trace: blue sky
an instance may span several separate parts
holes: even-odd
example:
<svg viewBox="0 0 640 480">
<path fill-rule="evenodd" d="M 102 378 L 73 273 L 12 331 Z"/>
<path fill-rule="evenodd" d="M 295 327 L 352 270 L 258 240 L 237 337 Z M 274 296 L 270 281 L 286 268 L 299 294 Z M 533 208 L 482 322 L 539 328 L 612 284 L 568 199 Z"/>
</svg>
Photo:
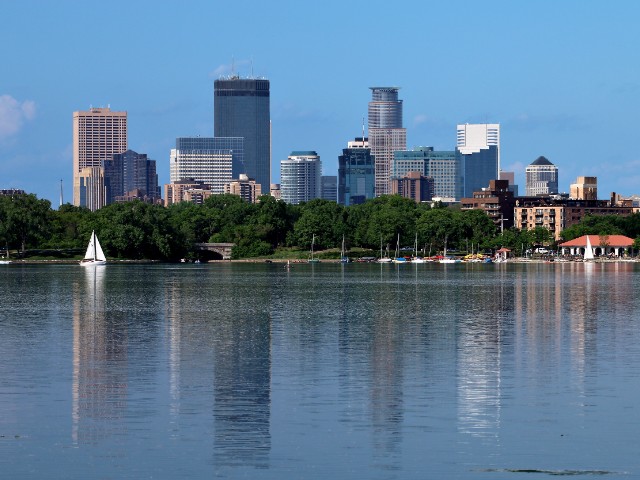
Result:
<svg viewBox="0 0 640 480">
<path fill-rule="evenodd" d="M 320 154 L 325 174 L 337 174 L 337 157 L 350 139 L 360 135 L 372 86 L 400 86 L 408 146 L 430 145 L 438 149 L 454 149 L 456 123 L 501 123 L 502 169 L 516 171 L 516 181 L 524 194 L 524 168 L 542 154 L 559 167 L 560 189 L 566 192 L 579 174 L 598 176 L 599 198 L 607 198 L 612 190 L 626 195 L 640 193 L 640 156 L 636 147 L 637 114 L 640 110 L 640 64 L 638 60 L 640 2 L 550 1 L 336 1 L 206 1 L 162 2 L 142 0 L 99 2 L 28 0 L 0 0 L 3 22 L 0 39 L 0 188 L 21 188 L 58 204 L 60 179 L 64 182 L 65 202 L 72 198 L 72 112 L 93 105 L 128 111 L 129 147 L 156 160 L 161 184 L 169 182 L 169 151 L 178 136 L 213 135 L 213 80 L 229 72 L 233 58 L 238 74 L 263 76 L 271 80 L 272 181 L 279 182 L 279 162 L 294 150 L 315 150 Z"/>
</svg>

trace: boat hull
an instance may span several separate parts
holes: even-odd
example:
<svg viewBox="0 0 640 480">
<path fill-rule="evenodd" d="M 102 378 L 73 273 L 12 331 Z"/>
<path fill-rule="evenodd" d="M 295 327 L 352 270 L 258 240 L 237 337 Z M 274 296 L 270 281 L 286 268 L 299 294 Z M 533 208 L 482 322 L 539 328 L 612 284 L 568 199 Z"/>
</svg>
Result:
<svg viewBox="0 0 640 480">
<path fill-rule="evenodd" d="M 80 262 L 81 267 L 82 266 L 95 266 L 106 265 L 107 262 L 106 261 L 98 260 L 84 260 Z"/>
</svg>

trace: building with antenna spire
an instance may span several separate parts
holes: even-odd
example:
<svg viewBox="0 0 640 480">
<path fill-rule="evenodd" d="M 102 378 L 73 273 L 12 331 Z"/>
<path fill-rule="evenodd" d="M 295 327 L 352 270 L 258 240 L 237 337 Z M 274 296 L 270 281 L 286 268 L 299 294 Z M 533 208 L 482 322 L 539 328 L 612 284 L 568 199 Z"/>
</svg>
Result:
<svg viewBox="0 0 640 480">
<path fill-rule="evenodd" d="M 368 137 L 362 137 L 356 137 L 354 141 L 348 142 L 347 148 L 342 150 L 342 154 L 338 158 L 338 203 L 347 206 L 364 203 L 367 200 L 375 197 L 375 163 L 369 147 Z"/>
<path fill-rule="evenodd" d="M 243 163 L 234 162 L 233 167 L 232 178 L 238 178 L 242 173 L 253 179 L 260 185 L 263 192 L 269 191 L 271 179 L 271 138 L 270 115 L 270 81 L 262 78 L 242 78 L 234 72 L 232 76 L 219 79 L 214 82 L 214 137 L 243 137 Z"/>
</svg>

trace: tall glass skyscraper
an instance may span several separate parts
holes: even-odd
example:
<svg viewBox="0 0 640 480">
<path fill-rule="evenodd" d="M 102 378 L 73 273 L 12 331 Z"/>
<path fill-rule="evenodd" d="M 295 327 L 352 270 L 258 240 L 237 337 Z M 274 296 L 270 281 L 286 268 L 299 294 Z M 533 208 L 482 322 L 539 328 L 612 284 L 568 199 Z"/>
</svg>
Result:
<svg viewBox="0 0 640 480">
<path fill-rule="evenodd" d="M 375 194 L 378 196 L 389 193 L 390 168 L 393 157 L 393 152 L 397 150 L 406 150 L 406 130 L 402 126 L 402 100 L 398 99 L 398 87 L 369 87 L 372 91 L 372 99 L 368 106 L 368 127 L 369 143 L 375 162 Z"/>
<path fill-rule="evenodd" d="M 366 200 L 374 198 L 375 194 L 375 168 L 374 161 L 369 147 L 368 138 L 364 137 L 356 137 L 354 141 L 348 142 L 348 146 L 338 158 L 338 203 L 347 206 L 364 203 Z"/>
<path fill-rule="evenodd" d="M 137 190 L 142 194 L 147 197 L 155 200 L 160 198 L 160 189 L 158 185 L 158 176 L 156 170 L 156 161 L 148 159 L 147 155 L 138 153 L 132 150 L 128 150 L 122 153 L 113 155 L 112 159 L 104 161 L 104 174 L 107 185 L 107 204 L 116 202 L 117 197 L 122 197 L 131 192 Z"/>
<path fill-rule="evenodd" d="M 463 197 L 472 197 L 473 193 L 489 186 L 489 181 L 499 179 L 500 161 L 500 124 L 462 124 L 457 126 L 457 142 L 456 155 L 459 161 L 463 179 Z"/>
<path fill-rule="evenodd" d="M 263 192 L 268 192 L 270 187 L 271 165 L 270 99 L 270 80 L 250 78 L 246 79 L 235 76 L 227 78 L 216 80 L 214 84 L 214 137 L 244 137 L 244 152 L 242 165 L 234 162 L 232 177 L 238 179 L 240 174 L 245 174 L 260 184 Z"/>
</svg>

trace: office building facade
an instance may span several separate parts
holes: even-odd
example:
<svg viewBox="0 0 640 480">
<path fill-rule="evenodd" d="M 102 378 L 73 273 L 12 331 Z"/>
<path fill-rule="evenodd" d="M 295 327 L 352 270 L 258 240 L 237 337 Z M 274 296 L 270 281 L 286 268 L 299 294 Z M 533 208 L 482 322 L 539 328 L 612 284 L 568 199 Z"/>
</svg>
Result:
<svg viewBox="0 0 640 480">
<path fill-rule="evenodd" d="M 369 87 L 372 91 L 372 99 L 368 105 L 368 137 L 371 150 L 375 163 L 375 196 L 389 194 L 390 169 L 394 151 L 401 150 L 406 150 L 406 129 L 402 127 L 403 117 L 403 103 L 398 97 L 398 87 Z"/>
<path fill-rule="evenodd" d="M 337 176 L 329 176 L 321 175 L 321 193 L 320 198 L 331 201 L 337 202 Z"/>
<path fill-rule="evenodd" d="M 597 177 L 588 177 L 582 176 L 577 178 L 576 182 L 570 185 L 570 199 L 583 200 L 598 200 L 597 185 Z"/>
<path fill-rule="evenodd" d="M 434 182 L 431 177 L 424 176 L 421 172 L 415 171 L 411 171 L 400 177 L 395 177 L 391 179 L 390 186 L 390 194 L 398 194 L 405 198 L 409 198 L 417 203 L 429 201 L 433 199 Z"/>
<path fill-rule="evenodd" d="M 526 167 L 525 173 L 526 177 L 526 196 L 550 195 L 558 193 L 558 168 L 543 156 L 539 156 L 536 160 Z"/>
<path fill-rule="evenodd" d="M 250 178 L 246 174 L 241 174 L 238 179 L 234 179 L 230 182 L 224 185 L 224 193 L 240 196 L 245 201 L 249 203 L 257 203 L 258 200 L 262 193 L 260 184 L 257 184 L 255 180 Z"/>
<path fill-rule="evenodd" d="M 412 150 L 395 151 L 391 167 L 391 178 L 400 178 L 412 171 L 419 172 L 423 175 L 433 179 L 433 196 L 450 201 L 459 200 L 462 196 L 462 181 L 459 162 L 455 151 L 434 151 L 433 147 L 417 147 Z"/>
<path fill-rule="evenodd" d="M 107 204 L 107 188 L 104 173 L 104 168 L 99 166 L 82 168 L 80 172 L 74 177 L 74 198 L 77 193 L 77 199 L 80 206 L 86 207 L 92 211 L 96 211 Z"/>
<path fill-rule="evenodd" d="M 243 138 L 178 137 L 176 141 L 176 148 L 171 150 L 170 159 L 170 179 L 172 183 L 189 178 L 210 185 L 212 192 L 217 193 L 224 193 L 224 184 L 231 181 L 233 177 L 233 164 L 242 163 L 243 153 Z"/>
<path fill-rule="evenodd" d="M 294 151 L 289 155 L 288 160 L 281 160 L 281 174 L 280 191 L 281 199 L 286 202 L 292 204 L 297 204 L 303 202 L 307 202 L 321 196 L 321 163 L 320 158 L 315 151 Z"/>
<path fill-rule="evenodd" d="M 458 124 L 457 129 L 456 155 L 460 166 L 462 177 L 462 196 L 471 197 L 474 191 L 478 191 L 487 186 L 491 180 L 499 179 L 500 163 L 500 124 Z"/>
<path fill-rule="evenodd" d="M 232 178 L 239 178 L 239 174 L 246 174 L 249 178 L 254 178 L 264 192 L 269 191 L 271 178 L 271 136 L 270 113 L 270 80 L 250 78 L 245 79 L 235 76 L 217 80 L 214 83 L 214 137 L 242 137 L 244 154 L 242 160 L 233 163 Z"/>
<path fill-rule="evenodd" d="M 80 176 L 83 169 L 95 167 L 103 167 L 105 161 L 111 159 L 114 154 L 118 154 L 126 151 L 128 142 L 127 137 L 127 111 L 113 111 L 109 108 L 91 108 L 86 111 L 73 111 L 73 205 L 78 206 L 87 206 L 82 199 L 97 198 L 101 194 L 97 191 L 88 196 L 86 190 L 81 194 L 79 186 L 83 183 L 85 190 L 89 184 L 94 185 L 93 182 L 86 183 L 87 172 L 81 175 L 86 179 L 80 182 Z"/>
<path fill-rule="evenodd" d="M 347 206 L 364 203 L 367 200 L 375 197 L 375 164 L 368 141 L 368 137 L 356 137 L 354 141 L 348 142 L 348 146 L 338 158 L 338 203 Z"/>
<path fill-rule="evenodd" d="M 136 197 L 140 196 L 145 197 L 153 202 L 160 198 L 160 189 L 158 185 L 158 176 L 156 170 L 156 161 L 148 159 L 146 154 L 140 154 L 132 150 L 128 150 L 122 153 L 113 155 L 112 159 L 108 160 L 104 162 L 105 181 L 107 186 L 107 203 L 113 203 L 121 199 L 130 197 L 132 192 L 137 191 Z"/>
</svg>

